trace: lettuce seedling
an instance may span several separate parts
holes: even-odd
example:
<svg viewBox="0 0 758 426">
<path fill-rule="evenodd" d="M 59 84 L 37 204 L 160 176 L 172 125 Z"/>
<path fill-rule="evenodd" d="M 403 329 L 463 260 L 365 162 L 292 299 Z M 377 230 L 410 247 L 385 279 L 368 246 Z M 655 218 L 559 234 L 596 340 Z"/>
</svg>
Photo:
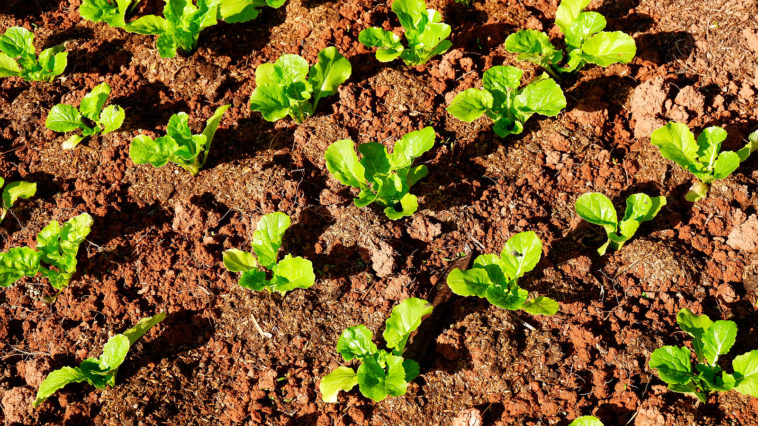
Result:
<svg viewBox="0 0 758 426">
<path fill-rule="evenodd" d="M 750 135 L 748 144 L 737 152 L 729 151 L 721 151 L 721 144 L 727 138 L 727 133 L 723 128 L 715 126 L 706 128 L 695 140 L 694 135 L 685 124 L 670 122 L 664 126 L 654 131 L 651 136 L 651 143 L 660 148 L 660 152 L 663 157 L 675 162 L 681 167 L 694 175 L 699 181 L 693 184 L 685 197 L 687 201 L 696 202 L 706 197 L 711 183 L 715 180 L 725 178 L 738 168 L 740 163 L 746 161 L 750 154 L 758 148 L 758 131 Z"/>
<path fill-rule="evenodd" d="M 129 156 L 136 165 L 149 163 L 156 167 L 165 166 L 169 161 L 178 165 L 195 176 L 204 165 L 210 151 L 211 144 L 222 117 L 231 105 L 225 105 L 218 108 L 212 117 L 208 119 L 202 134 L 193 134 L 189 126 L 189 116 L 184 112 L 172 115 L 167 126 L 167 135 L 154 139 L 145 135 L 140 135 L 134 138 L 130 146 Z"/>
<path fill-rule="evenodd" d="M 652 353 L 649 363 L 650 367 L 656 369 L 661 379 L 668 384 L 669 390 L 697 397 L 701 401 L 705 403 L 709 393 L 716 391 L 726 391 L 733 390 L 749 396 L 758 397 L 758 350 L 754 350 L 735 357 L 731 363 L 734 373 L 730 374 L 722 370 L 718 363 L 720 355 L 726 355 L 735 343 L 737 332 L 737 325 L 732 321 L 721 320 L 713 322 L 707 315 L 696 315 L 686 308 L 678 312 L 677 324 L 694 339 L 692 345 L 696 358 L 694 369 L 691 360 L 691 351 L 687 347 L 665 346 L 657 349 Z"/>
<path fill-rule="evenodd" d="M 375 201 L 384 208 L 384 213 L 390 220 L 397 220 L 413 214 L 418 208 L 417 196 L 409 193 L 410 188 L 428 173 L 426 165 L 412 166 L 414 160 L 433 148 L 436 136 L 433 127 L 426 127 L 418 131 L 408 133 L 395 143 L 392 154 L 388 154 L 386 147 L 376 142 L 360 144 L 357 149 L 362 155 L 360 161 L 356 155 L 353 140 L 339 140 L 328 147 L 325 154 L 326 164 L 329 171 L 340 183 L 361 189 L 354 202 L 357 207 L 364 207 Z"/>
<path fill-rule="evenodd" d="M 259 8 L 263 7 L 280 8 L 287 0 L 222 0 L 219 9 L 219 18 L 228 23 L 241 23 L 250 21 L 256 19 L 260 12 Z"/>
<path fill-rule="evenodd" d="M 75 134 L 69 137 L 62 145 L 62 149 L 74 149 L 84 138 L 102 133 L 105 134 L 116 130 L 120 128 L 125 118 L 125 113 L 123 108 L 117 105 L 113 105 L 103 108 L 105 103 L 111 92 L 111 87 L 104 82 L 97 86 L 88 94 L 84 96 L 78 108 L 68 104 L 57 104 L 50 111 L 45 123 L 47 128 L 57 132 L 68 132 L 81 129 L 81 135 Z"/>
<path fill-rule="evenodd" d="M 475 296 L 487 299 L 490 303 L 503 309 L 512 310 L 522 309 L 531 314 L 553 315 L 560 309 L 557 302 L 543 295 L 528 301 L 528 292 L 518 286 L 518 279 L 523 277 L 525 273 L 534 269 L 542 256 L 542 243 L 533 231 L 517 233 L 507 241 L 500 255 L 492 254 L 482 254 L 475 259 L 471 269 L 463 271 L 456 268 L 448 274 L 447 283 L 453 293 L 462 296 Z"/>
<path fill-rule="evenodd" d="M 665 196 L 651 197 L 643 193 L 632 194 L 626 200 L 626 210 L 623 218 L 619 223 L 614 205 L 606 196 L 600 193 L 585 193 L 578 198 L 575 204 L 576 213 L 583 219 L 593 224 L 603 226 L 608 236 L 607 241 L 597 250 L 600 255 L 604 255 L 609 247 L 613 250 L 618 250 L 622 248 L 625 242 L 632 238 L 638 229 L 641 223 L 652 220 L 666 203 Z"/>
<path fill-rule="evenodd" d="M 25 247 L 11 248 L 8 252 L 0 253 L 0 287 L 8 287 L 23 277 L 33 277 L 39 272 L 48 279 L 52 287 L 59 291 L 67 287 L 73 275 L 76 271 L 78 250 L 81 244 L 90 232 L 93 221 L 90 215 L 85 212 L 67 221 L 62 227 L 57 221 L 53 221 L 38 233 L 36 249 Z M 55 268 L 44 267 L 43 263 Z"/>
<path fill-rule="evenodd" d="M 319 52 L 317 63 L 309 68 L 307 61 L 298 55 L 288 54 L 283 55 L 274 63 L 261 64 L 256 70 L 256 88 L 252 95 L 250 105 L 251 110 L 261 112 L 265 120 L 273 122 L 283 118 L 288 115 L 298 123 L 302 123 L 305 119 L 314 113 L 320 100 L 337 92 L 337 88 L 350 77 L 352 70 L 350 62 L 337 51 L 336 47 L 328 47 Z"/>
<path fill-rule="evenodd" d="M 566 106 L 566 99 L 560 86 L 552 79 L 543 73 L 540 77 L 523 88 L 519 89 L 523 71 L 511 66 L 495 66 L 484 72 L 483 79 L 483 89 L 472 88 L 459 93 L 448 106 L 447 111 L 455 117 L 466 122 L 472 122 L 485 114 L 494 121 L 494 132 L 501 137 L 506 137 L 511 134 L 520 134 L 523 130 L 525 122 L 535 113 L 552 117 L 558 115 Z"/>
<path fill-rule="evenodd" d="M 530 29 L 520 31 L 509 36 L 505 43 L 506 50 L 512 53 L 519 53 L 517 60 L 525 60 L 538 64 L 555 77 L 561 72 L 575 72 L 588 63 L 595 64 L 605 67 L 615 63 L 629 63 L 636 54 L 636 44 L 632 37 L 622 32 L 608 32 L 602 31 L 607 25 L 606 19 L 598 12 L 582 12 L 589 4 L 591 0 L 562 0 L 556 12 L 556 24 L 565 36 L 566 48 L 568 62 L 563 68 L 559 66 L 564 57 L 563 52 L 555 48 L 546 33 Z"/>
<path fill-rule="evenodd" d="M 0 223 L 2 222 L 10 210 L 18 199 L 30 199 L 36 192 L 36 183 L 32 183 L 24 181 L 17 181 L 13 182 L 9 182 L 2 192 L 2 205 L 0 208 Z M 0 187 L 3 187 L 5 180 L 0 176 Z"/>
<path fill-rule="evenodd" d="M 131 346 L 152 328 L 166 317 L 166 313 L 162 312 L 154 316 L 142 319 L 133 327 L 127 330 L 122 334 L 117 334 L 110 338 L 103 347 L 102 354 L 97 358 L 87 358 L 77 367 L 66 367 L 50 372 L 40 385 L 33 406 L 36 408 L 56 392 L 69 384 L 84 382 L 103 390 L 108 386 L 115 387 L 115 380 L 119 368 L 124 361 Z"/>
<path fill-rule="evenodd" d="M 67 55 L 64 45 L 59 45 L 43 50 L 38 57 L 33 43 L 34 39 L 34 34 L 22 27 L 10 27 L 0 38 L 0 77 L 20 76 L 27 81 L 52 81 L 54 77 L 62 74 L 67 65 Z"/>
<path fill-rule="evenodd" d="M 394 0 L 391 7 L 404 29 L 408 47 L 403 46 L 400 37 L 389 31 L 376 27 L 367 28 L 360 32 L 359 41 L 369 48 L 376 47 L 376 59 L 381 62 L 390 62 L 398 58 L 402 59 L 406 65 L 412 66 L 425 64 L 432 57 L 444 53 L 453 45 L 448 39 L 451 32 L 451 26 L 441 22 L 441 16 L 438 11 L 431 9 L 426 9 L 426 3 L 422 0 Z"/>
<path fill-rule="evenodd" d="M 125 28 L 126 24 L 125 20 L 127 15 L 133 11 L 142 0 L 83 0 L 79 8 L 79 13 L 83 19 L 98 23 L 104 22 L 113 27 L 118 28 Z"/>
<path fill-rule="evenodd" d="M 365 396 L 377 402 L 384 400 L 388 396 L 399 396 L 405 394 L 408 383 L 417 377 L 420 371 L 419 366 L 414 360 L 403 358 L 405 347 L 410 336 L 419 326 L 424 317 L 430 314 L 434 308 L 427 301 L 416 298 L 409 298 L 394 307 L 390 318 L 386 321 L 383 336 L 389 351 L 380 349 L 372 342 L 373 334 L 364 324 L 347 328 L 339 338 L 336 348 L 346 362 L 356 359 L 361 363 L 357 370 L 347 366 L 341 366 L 322 378 L 319 388 L 324 402 L 336 403 L 339 391 L 349 391 L 357 384 L 361 393 Z"/>
<path fill-rule="evenodd" d="M 569 426 L 604 426 L 602 422 L 597 418 L 593 416 L 582 416 L 577 418 L 570 423 Z"/>
<path fill-rule="evenodd" d="M 125 29 L 131 32 L 148 35 L 158 35 L 156 45 L 161 57 L 166 58 L 174 58 L 179 50 L 188 55 L 196 50 L 200 32 L 204 29 L 217 24 L 217 17 L 221 0 L 197 0 L 197 7 L 193 4 L 192 0 L 165 0 L 166 4 L 163 10 L 164 17 L 153 15 L 144 16 L 130 23 L 126 24 Z"/>
<path fill-rule="evenodd" d="M 239 286 L 256 291 L 267 290 L 271 292 L 276 291 L 283 295 L 288 291 L 298 288 L 307 289 L 315 283 L 315 276 L 311 261 L 301 257 L 297 257 L 287 254 L 282 260 L 278 261 L 278 252 L 282 244 L 282 239 L 286 230 L 290 227 L 290 218 L 284 213 L 276 212 L 265 215 L 261 218 L 253 235 L 252 247 L 253 253 L 247 252 L 237 249 L 230 249 L 223 252 L 223 263 L 225 268 L 232 272 L 241 272 Z"/>
</svg>

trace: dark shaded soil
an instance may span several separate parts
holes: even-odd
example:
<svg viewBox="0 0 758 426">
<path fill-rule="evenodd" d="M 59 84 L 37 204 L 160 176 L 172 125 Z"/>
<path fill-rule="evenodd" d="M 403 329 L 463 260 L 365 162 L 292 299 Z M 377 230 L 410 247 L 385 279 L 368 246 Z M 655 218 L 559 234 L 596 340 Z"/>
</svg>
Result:
<svg viewBox="0 0 758 426">
<path fill-rule="evenodd" d="M 747 0 L 623 0 L 591 3 L 609 17 L 609 29 L 626 31 L 637 39 L 639 56 L 631 64 L 587 69 L 561 82 L 570 104 L 556 119 L 533 118 L 522 135 L 500 140 L 485 119 L 466 125 L 443 111 L 456 92 L 479 85 L 481 73 L 493 65 L 515 63 L 502 44 L 509 33 L 525 27 L 551 31 L 557 0 L 484 1 L 467 10 L 450 0 L 430 2 L 453 27 L 453 50 L 414 70 L 397 63 L 381 64 L 356 39 L 363 27 L 397 25 L 384 1 L 291 0 L 281 10 L 267 10 L 254 23 L 216 26 L 203 32 L 196 55 L 159 59 L 153 39 L 80 20 L 77 1 L 38 0 L 0 5 L 0 30 L 19 24 L 35 31 L 37 48 L 65 42 L 69 53 L 68 71 L 52 83 L 30 83 L 14 78 L 0 80 L 0 177 L 38 182 L 38 195 L 22 204 L 2 223 L 2 250 L 30 243 L 45 224 L 87 211 L 95 218 L 94 229 L 80 250 L 80 273 L 52 306 L 42 302 L 53 290 L 39 277 L 0 291 L 0 417 L 7 423 L 212 424 L 447 424 L 470 407 L 479 410 L 486 424 L 563 424 L 580 415 L 595 414 L 607 424 L 755 424 L 758 400 L 732 392 L 710 397 L 707 405 L 668 391 L 647 364 L 651 352 L 662 345 L 688 342 L 675 323 L 676 312 L 684 307 L 738 323 L 740 336 L 731 356 L 757 348 L 758 253 L 755 231 L 748 226 L 758 213 L 758 156 L 753 156 L 730 177 L 714 184 L 709 197 L 693 206 L 681 200 L 693 177 L 661 157 L 649 141 L 650 131 L 671 118 L 698 128 L 718 124 L 729 130 L 728 148 L 737 148 L 758 121 L 758 7 Z M 317 390 L 320 378 L 341 363 L 334 346 L 343 328 L 363 322 L 378 335 L 393 305 L 409 296 L 427 297 L 447 266 L 469 248 L 479 252 L 498 253 L 509 236 L 524 230 L 535 230 L 544 242 L 544 258 L 521 286 L 560 301 L 562 310 L 552 318 L 506 312 L 478 299 L 457 299 L 421 364 L 422 373 L 405 396 L 374 403 L 353 392 L 341 396 L 339 404 L 323 404 Z M 422 204 L 414 217 L 390 223 L 379 210 L 355 208 L 350 192 L 328 175 L 322 158 L 327 145 L 341 138 L 390 144 L 404 134 L 430 124 L 438 131 L 438 145 L 422 159 L 431 173 L 414 188 Z M 247 108 L 256 66 L 294 52 L 313 62 L 319 50 L 333 44 L 353 63 L 353 77 L 302 126 L 284 120 L 272 125 Z M 285 238 L 285 251 L 312 259 L 319 280 L 311 289 L 282 296 L 243 290 L 220 263 L 223 249 L 247 247 L 259 216 L 274 211 L 289 213 L 294 225 Z M 196 130 L 218 105 L 233 104 L 221 123 L 206 169 L 193 178 L 177 167 L 136 166 L 127 158 L 130 140 L 142 131 L 162 133 L 171 114 L 187 111 Z M 107 337 L 160 310 L 170 316 L 131 350 L 114 387 L 103 391 L 82 385 L 68 386 L 35 411 L 30 408 L 37 387 L 48 372 L 98 354 Z M 621 208 L 624 198 L 635 191 L 667 196 L 670 204 L 620 252 L 598 258 L 591 243 L 601 230 L 583 223 L 572 210 L 575 199 L 586 191 L 603 191 Z M 113 87 L 111 102 L 126 108 L 127 120 L 120 132 L 93 138 L 72 152 L 59 149 L 64 137 L 43 128 L 48 110 L 58 102 L 74 103 L 102 80 Z M 137 13 L 159 10 L 161 1 L 148 0 Z M 529 80 L 540 70 L 521 62 Z M 273 338 L 259 334 L 254 321 Z"/>
</svg>

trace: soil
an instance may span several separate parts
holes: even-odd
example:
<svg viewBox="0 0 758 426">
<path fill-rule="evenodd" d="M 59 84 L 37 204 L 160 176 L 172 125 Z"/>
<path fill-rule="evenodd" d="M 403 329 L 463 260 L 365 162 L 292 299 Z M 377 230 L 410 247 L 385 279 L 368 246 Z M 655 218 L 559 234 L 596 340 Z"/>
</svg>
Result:
<svg viewBox="0 0 758 426">
<path fill-rule="evenodd" d="M 758 400 L 733 392 L 711 395 L 705 404 L 669 391 L 647 365 L 651 351 L 665 344 L 690 344 L 674 320 L 683 307 L 738 323 L 739 339 L 727 359 L 758 347 L 758 193 L 758 154 L 727 179 L 714 183 L 708 198 L 692 205 L 682 199 L 693 177 L 661 156 L 648 140 L 652 129 L 674 118 L 696 129 L 719 124 L 729 131 L 726 148 L 739 148 L 758 120 L 758 8 L 753 0 L 594 0 L 589 7 L 607 15 L 610 29 L 628 32 L 637 40 L 638 56 L 631 64 L 588 68 L 561 82 L 569 100 L 567 110 L 555 118 L 533 117 L 522 135 L 498 139 L 486 118 L 467 125 L 443 110 L 457 92 L 479 85 L 482 72 L 494 65 L 516 63 L 503 47 L 505 36 L 521 28 L 538 28 L 557 35 L 553 21 L 558 0 L 475 1 L 470 10 L 450 0 L 430 1 L 452 27 L 453 49 L 424 66 L 409 68 L 399 62 L 380 65 L 356 37 L 367 26 L 398 27 L 386 1 L 293 0 L 247 24 L 219 25 L 203 31 L 196 54 L 161 60 L 151 38 L 80 20 L 77 0 L 37 0 L 0 5 L 0 31 L 17 24 L 34 31 L 38 48 L 65 42 L 70 57 L 66 73 L 49 84 L 11 78 L 0 80 L 0 174 L 8 181 L 22 179 L 38 182 L 37 196 L 22 202 L 2 224 L 2 250 L 34 243 L 35 233 L 52 220 L 64 221 L 86 210 L 96 222 L 79 254 L 79 273 L 53 305 L 43 301 L 54 292 L 43 278 L 26 279 L 0 292 L 0 418 L 7 424 L 352 424 L 566 424 L 576 416 L 594 414 L 610 425 L 757 424 Z M 524 288 L 560 301 L 560 313 L 549 317 L 507 312 L 476 298 L 455 298 L 420 363 L 422 373 L 405 395 L 374 404 L 355 391 L 341 394 L 339 404 L 324 404 L 317 390 L 320 378 L 342 362 L 334 347 L 343 328 L 362 323 L 379 335 L 393 305 L 409 296 L 427 298 L 451 262 L 467 251 L 498 253 L 509 236 L 528 229 L 537 232 L 544 243 L 543 260 L 521 283 Z M 322 157 L 327 146 L 340 138 L 386 143 L 427 125 L 439 133 L 437 146 L 421 159 L 431 173 L 414 188 L 421 205 L 415 216 L 391 223 L 378 208 L 355 208 L 350 191 L 329 176 Z M 299 126 L 286 119 L 272 125 L 247 108 L 257 66 L 293 52 L 313 62 L 321 48 L 335 45 L 353 63 L 353 75 L 337 94 L 320 103 L 318 113 Z M 280 210 L 293 217 L 283 250 L 312 260 L 319 279 L 312 289 L 281 295 L 246 291 L 220 264 L 223 249 L 247 247 L 259 217 Z M 205 169 L 194 178 L 177 167 L 135 166 L 128 158 L 129 143 L 138 133 L 161 134 L 171 114 L 186 111 L 195 130 L 222 104 L 233 105 L 223 119 Z M 67 386 L 34 411 L 30 405 L 40 381 L 52 370 L 98 355 L 108 337 L 161 310 L 169 317 L 133 347 L 112 388 L 101 391 L 84 384 Z M 574 200 L 586 191 L 604 192 L 621 208 L 627 195 L 639 191 L 668 197 L 668 205 L 620 251 L 600 258 L 595 252 L 602 230 L 581 221 L 573 211 Z M 110 102 L 125 107 L 127 119 L 121 131 L 89 139 L 73 151 L 60 150 L 64 136 L 44 129 L 46 113 L 58 102 L 74 103 L 103 80 L 114 88 Z M 160 11 L 162 1 L 146 0 L 136 13 Z M 528 63 L 519 63 L 528 81 L 541 71 Z"/>
</svg>

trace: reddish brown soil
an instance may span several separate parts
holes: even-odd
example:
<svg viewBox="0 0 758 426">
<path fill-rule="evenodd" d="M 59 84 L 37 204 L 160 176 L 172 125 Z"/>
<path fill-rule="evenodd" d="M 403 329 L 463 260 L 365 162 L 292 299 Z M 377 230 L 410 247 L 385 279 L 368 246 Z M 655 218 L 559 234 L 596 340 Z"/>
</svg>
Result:
<svg viewBox="0 0 758 426">
<path fill-rule="evenodd" d="M 758 400 L 732 392 L 710 396 L 707 405 L 668 391 L 647 364 L 651 352 L 662 345 L 688 342 L 675 323 L 676 312 L 684 307 L 738 323 L 740 336 L 731 356 L 758 348 L 756 216 L 758 203 L 758 156 L 754 156 L 727 179 L 714 184 L 709 197 L 693 206 L 680 201 L 693 177 L 660 157 L 648 138 L 651 130 L 668 119 L 684 121 L 694 128 L 720 124 L 729 130 L 728 148 L 738 147 L 758 118 L 758 11 L 753 0 L 623 0 L 591 3 L 609 17 L 609 28 L 628 32 L 636 38 L 640 54 L 631 64 L 587 69 L 562 82 L 570 105 L 557 119 L 532 118 L 523 135 L 501 140 L 485 119 L 466 125 L 443 111 L 456 92 L 479 84 L 481 72 L 494 65 L 514 63 L 501 44 L 510 32 L 526 27 L 551 31 L 557 0 L 477 1 L 469 11 L 449 0 L 430 1 L 453 27 L 453 50 L 424 66 L 409 70 L 400 63 L 380 64 L 357 41 L 358 32 L 369 25 L 397 26 L 385 1 L 294 0 L 248 24 L 220 25 L 203 32 L 196 55 L 160 60 L 152 39 L 80 20 L 77 0 L 36 0 L 0 5 L 0 31 L 17 24 L 34 30 L 39 48 L 65 41 L 70 54 L 67 72 L 52 83 L 28 83 L 12 78 L 0 81 L 0 176 L 38 182 L 38 196 L 24 202 L 2 225 L 2 249 L 32 243 L 44 224 L 86 211 L 95 217 L 95 227 L 80 251 L 80 273 L 52 306 L 41 301 L 53 291 L 43 279 L 28 279 L 0 292 L 0 416 L 6 423 L 191 424 L 265 423 L 270 424 L 446 424 L 478 413 L 486 424 L 564 424 L 582 414 L 594 414 L 610 425 L 756 424 Z M 469 246 L 478 252 L 498 252 L 510 235 L 524 230 L 537 231 L 544 243 L 544 258 L 521 285 L 560 301 L 562 310 L 552 318 L 505 312 L 479 299 L 457 299 L 422 363 L 422 373 L 405 396 L 374 403 L 353 392 L 342 395 L 339 404 L 323 404 L 317 389 L 319 379 L 342 361 L 334 348 L 342 329 L 362 322 L 378 334 L 392 306 L 407 296 L 426 297 L 449 263 Z M 323 159 L 325 147 L 340 138 L 387 143 L 431 123 L 438 132 L 439 144 L 422 159 L 431 172 L 416 188 L 422 207 L 412 218 L 390 223 L 378 209 L 356 209 L 349 191 L 327 175 Z M 276 60 L 283 53 L 299 53 L 311 61 L 327 45 L 334 45 L 353 62 L 353 77 L 304 124 L 268 123 L 247 108 L 256 65 Z M 285 250 L 312 259 L 319 279 L 313 288 L 282 296 L 244 291 L 220 264 L 223 249 L 247 246 L 259 216 L 277 210 L 292 215 L 294 226 L 285 238 Z M 129 141 L 142 130 L 161 134 L 171 113 L 187 111 L 197 129 L 219 104 L 234 105 L 223 119 L 206 168 L 195 179 L 176 167 L 135 166 L 128 158 Z M 85 385 L 68 386 L 35 411 L 30 406 L 38 385 L 49 371 L 97 355 L 107 337 L 160 310 L 170 316 L 133 348 L 113 388 L 102 391 Z M 586 191 L 606 192 L 620 208 L 626 195 L 638 191 L 669 196 L 669 205 L 620 252 L 598 258 L 593 245 L 600 230 L 581 221 L 572 210 L 575 198 Z M 48 110 L 58 102 L 75 102 L 102 80 L 113 86 L 112 102 L 126 107 L 127 120 L 120 132 L 92 139 L 74 151 L 60 151 L 62 136 L 43 129 Z M 161 1 L 148 0 L 138 13 L 159 10 Z M 255 330 L 253 317 L 273 338 L 265 338 Z M 523 62 L 529 79 L 539 70 Z"/>
</svg>

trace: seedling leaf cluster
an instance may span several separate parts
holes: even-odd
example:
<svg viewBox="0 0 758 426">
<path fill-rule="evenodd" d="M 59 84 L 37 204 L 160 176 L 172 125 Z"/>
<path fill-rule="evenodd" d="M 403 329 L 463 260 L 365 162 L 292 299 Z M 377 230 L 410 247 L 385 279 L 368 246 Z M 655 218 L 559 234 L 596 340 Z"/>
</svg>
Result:
<svg viewBox="0 0 758 426">
<path fill-rule="evenodd" d="M 652 353 L 649 364 L 651 368 L 656 369 L 661 379 L 668 384 L 669 390 L 697 397 L 701 402 L 706 402 L 708 393 L 733 390 L 743 394 L 758 397 L 758 350 L 754 350 L 735 357 L 732 362 L 733 373 L 726 373 L 718 363 L 720 357 L 728 353 L 736 341 L 737 327 L 733 321 L 721 320 L 713 322 L 707 315 L 696 315 L 686 308 L 677 313 L 677 322 L 682 329 L 693 338 L 692 346 L 695 353 L 694 369 L 691 358 L 692 354 L 688 347 L 665 346 L 657 349 Z"/>
<path fill-rule="evenodd" d="M 115 380 L 119 368 L 124 361 L 131 346 L 154 326 L 163 320 L 167 314 L 162 312 L 154 316 L 142 319 L 133 327 L 120 334 L 115 335 L 108 340 L 103 348 L 102 354 L 97 358 L 87 358 L 77 367 L 66 367 L 50 372 L 40 385 L 33 406 L 37 407 L 53 394 L 67 385 L 74 383 L 86 382 L 100 389 L 104 389 L 108 386 L 115 386 Z"/>
<path fill-rule="evenodd" d="M 7 29 L 5 33 L 0 37 L 0 77 L 20 76 L 27 81 L 51 81 L 57 76 L 63 73 L 67 65 L 67 53 L 63 45 L 54 46 L 44 50 L 37 57 L 34 45 L 34 34 L 25 28 L 16 26 Z"/>
<path fill-rule="evenodd" d="M 146 135 L 140 135 L 134 138 L 130 146 L 129 155 L 133 162 L 138 165 L 149 163 L 156 167 L 163 167 L 169 162 L 174 163 L 188 171 L 194 176 L 205 165 L 213 139 L 220 123 L 222 117 L 231 105 L 225 105 L 216 109 L 212 117 L 207 120 L 205 128 L 201 134 L 193 134 L 189 126 L 189 118 L 187 114 L 182 112 L 171 116 L 167 128 L 167 135 L 154 139 Z"/>
<path fill-rule="evenodd" d="M 357 149 L 363 157 L 359 160 L 352 140 L 340 140 L 329 146 L 325 153 L 326 165 L 332 176 L 345 185 L 358 188 L 360 192 L 354 202 L 357 207 L 364 207 L 374 202 L 382 206 L 387 217 L 393 220 L 412 215 L 418 208 L 417 196 L 409 193 L 411 187 L 428 174 L 426 165 L 412 166 L 415 160 L 433 147 L 436 136 L 433 127 L 426 127 L 420 130 L 408 133 L 395 143 L 391 155 L 381 143 L 373 142 L 360 144 Z"/>
<path fill-rule="evenodd" d="M 302 123 L 306 118 L 314 114 L 320 100 L 328 96 L 336 94 L 338 87 L 350 77 L 352 70 L 350 62 L 337 51 L 336 47 L 328 47 L 319 52 L 317 63 L 309 68 L 307 61 L 298 55 L 288 54 L 283 55 L 274 63 L 262 64 L 256 70 L 256 82 L 257 86 L 252 95 L 250 105 L 251 110 L 261 112 L 265 120 L 273 122 L 283 118 L 288 115 L 298 123 Z"/>
<path fill-rule="evenodd" d="M 230 249 L 223 252 L 223 267 L 232 272 L 241 272 L 239 286 L 256 291 L 267 290 L 271 292 L 276 291 L 283 295 L 288 291 L 298 288 L 308 289 L 316 282 L 311 261 L 301 257 L 294 257 L 288 253 L 282 260 L 278 260 L 278 252 L 281 247 L 284 233 L 290 226 L 290 218 L 285 213 L 275 212 L 263 216 L 260 220 L 254 233 L 252 244 L 253 252 L 247 252 L 237 249 Z"/>
<path fill-rule="evenodd" d="M 621 249 L 626 241 L 632 238 L 638 229 L 641 223 L 652 220 L 666 204 L 665 196 L 651 197 L 643 193 L 632 194 L 626 200 L 626 207 L 624 216 L 619 223 L 615 208 L 611 200 L 601 193 L 585 193 L 577 199 L 575 206 L 578 215 L 583 219 L 595 225 L 603 226 L 607 234 L 608 238 L 604 244 L 598 248 L 598 254 L 604 255 L 608 249 L 617 250 Z"/>
<path fill-rule="evenodd" d="M 419 366 L 414 360 L 402 358 L 410 335 L 418 328 L 423 318 L 431 313 L 433 309 L 425 300 L 410 297 L 394 307 L 391 316 L 386 321 L 383 337 L 389 350 L 378 349 L 373 342 L 373 334 L 364 324 L 347 328 L 339 338 L 336 348 L 346 363 L 355 359 L 361 363 L 357 370 L 347 366 L 341 366 L 322 378 L 320 385 L 323 401 L 335 404 L 339 391 L 350 391 L 356 384 L 363 395 L 377 402 L 384 400 L 388 396 L 399 396 L 405 394 L 408 383 L 419 375 Z"/>
<path fill-rule="evenodd" d="M 61 226 L 58 221 L 53 221 L 37 234 L 37 245 L 35 250 L 29 247 L 15 247 L 6 252 L 0 254 L 0 287 L 8 287 L 23 277 L 33 277 L 39 272 L 48 279 L 52 287 L 60 291 L 68 286 L 72 276 L 76 271 L 78 250 L 81 244 L 90 232 L 93 221 L 90 215 L 85 212 L 71 219 Z M 45 264 L 51 267 L 43 266 Z"/>
<path fill-rule="evenodd" d="M 451 26 L 441 22 L 442 18 L 438 11 L 431 9 L 426 9 L 426 3 L 422 0 L 394 0 L 391 7 L 404 29 L 407 46 L 403 45 L 401 38 L 392 32 L 376 27 L 367 28 L 360 32 L 359 41 L 369 48 L 377 48 L 376 57 L 379 62 L 390 62 L 400 57 L 408 66 L 423 65 L 432 57 L 446 52 L 453 45 L 448 39 L 451 32 Z"/>
<path fill-rule="evenodd" d="M 520 88 L 523 71 L 511 66 L 495 66 L 484 72 L 483 79 L 483 89 L 470 88 L 459 94 L 453 99 L 447 110 L 451 115 L 465 122 L 472 122 L 485 114 L 494 121 L 494 132 L 502 138 L 512 134 L 519 134 L 523 132 L 525 122 L 534 114 L 539 114 L 552 117 L 558 115 L 566 106 L 566 99 L 559 85 L 545 74 L 524 87 Z"/>
<path fill-rule="evenodd" d="M 467 270 L 454 269 L 447 277 L 447 284 L 454 293 L 461 296 L 475 296 L 487 299 L 490 303 L 503 309 L 512 310 L 522 309 L 532 314 L 553 315 L 558 311 L 559 306 L 557 302 L 547 297 L 541 296 L 528 301 L 528 292 L 518 286 L 518 279 L 522 277 L 536 266 L 542 256 L 542 243 L 534 232 L 529 231 L 519 233 L 511 237 L 506 243 L 500 255 L 492 254 L 484 254 L 477 257 L 474 261 L 472 268 Z"/>
<path fill-rule="evenodd" d="M 124 121 L 125 117 L 124 109 L 116 104 L 103 108 L 111 92 L 109 84 L 104 82 L 97 86 L 88 94 L 84 96 L 78 108 L 74 106 L 65 104 L 57 104 L 50 111 L 45 123 L 46 127 L 57 132 L 68 132 L 76 130 L 81 130 L 81 135 L 75 134 L 69 137 L 61 146 L 65 149 L 72 149 L 81 142 L 84 138 L 102 133 L 104 134 L 112 132 L 120 128 Z"/>
<path fill-rule="evenodd" d="M 547 34 L 531 29 L 522 30 L 509 36 L 505 43 L 506 50 L 512 53 L 519 53 L 517 60 L 525 60 L 538 64 L 555 77 L 562 73 L 574 72 L 589 63 L 606 67 L 615 63 L 629 63 L 636 54 L 636 44 L 632 37 L 620 31 L 612 32 L 603 31 L 607 24 L 606 18 L 596 12 L 583 12 L 592 0 L 562 0 L 557 10 L 555 23 L 565 36 L 566 55 L 552 44 Z M 568 59 L 564 67 L 559 66 L 564 57 Z"/>
</svg>

